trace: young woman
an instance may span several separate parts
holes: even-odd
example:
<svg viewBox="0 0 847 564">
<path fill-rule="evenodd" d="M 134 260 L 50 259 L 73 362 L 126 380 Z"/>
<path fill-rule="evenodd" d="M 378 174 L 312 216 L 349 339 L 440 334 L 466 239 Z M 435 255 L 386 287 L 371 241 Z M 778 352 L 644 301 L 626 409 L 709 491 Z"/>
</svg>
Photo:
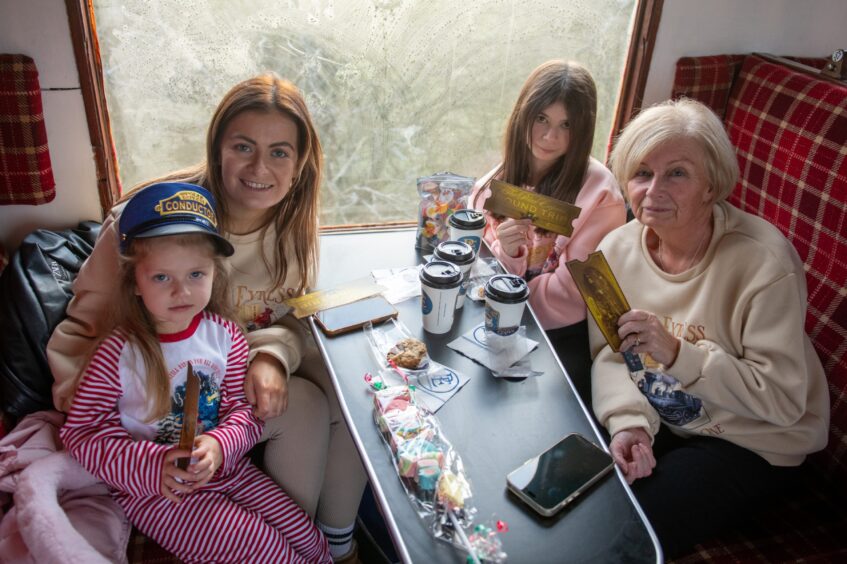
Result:
<svg viewBox="0 0 847 564">
<path fill-rule="evenodd" d="M 564 263 L 573 259 L 585 260 L 607 233 L 626 222 L 625 203 L 616 181 L 608 169 L 590 156 L 594 135 L 597 101 L 596 88 L 590 73 L 577 63 L 554 60 L 542 64 L 531 73 L 522 88 L 506 127 L 503 161 L 478 181 L 471 195 L 472 206 L 481 210 L 490 193 L 489 185 L 494 178 L 581 207 L 580 215 L 573 223 L 573 232 L 570 238 L 535 228 L 528 219 L 508 219 L 488 214 L 484 237 L 495 256 L 508 271 L 526 279 L 530 289 L 530 304 L 561 358 L 588 358 L 585 305 Z M 576 385 L 587 392 L 588 379 L 587 366 L 566 366 Z"/>
<path fill-rule="evenodd" d="M 329 538 L 335 559 L 351 555 L 353 526 L 366 477 L 328 376 L 302 325 L 289 315 L 283 300 L 301 294 L 315 280 L 317 260 L 317 210 L 322 161 L 321 146 L 303 97 L 295 86 L 273 74 L 265 74 L 237 84 L 224 97 L 215 112 L 208 131 L 205 162 L 156 180 L 190 182 L 206 188 L 216 197 L 223 233 L 236 250 L 229 260 L 233 299 L 239 320 L 246 326 L 250 355 L 244 390 L 257 416 L 266 422 L 261 440 L 267 440 L 263 465 L 268 474 L 317 521 Z M 67 411 L 86 360 L 97 341 L 111 329 L 104 313 L 117 294 L 118 236 L 115 223 L 123 208 L 119 204 L 104 222 L 96 247 L 77 277 L 67 319 L 56 328 L 48 344 L 48 357 L 55 381 L 54 402 L 58 410 Z"/>
<path fill-rule="evenodd" d="M 244 456 L 260 437 L 262 426 L 245 398 L 243 381 L 247 365 L 248 346 L 238 325 L 226 317 L 230 312 L 228 282 L 223 258 L 233 253 L 233 246 L 217 234 L 213 197 L 201 187 L 184 183 L 159 183 L 139 193 L 125 207 L 120 222 L 122 261 L 119 296 L 114 306 L 116 329 L 99 344 L 85 372 L 60 436 L 70 453 L 89 471 L 108 484 L 132 524 L 184 561 L 237 561 L 330 562 L 328 543 L 307 514 Z M 181 429 L 186 425 L 189 372 L 198 380 L 196 423 L 202 427 L 190 450 L 179 447 Z M 184 470 L 175 464 L 180 458 L 192 459 Z"/>
</svg>

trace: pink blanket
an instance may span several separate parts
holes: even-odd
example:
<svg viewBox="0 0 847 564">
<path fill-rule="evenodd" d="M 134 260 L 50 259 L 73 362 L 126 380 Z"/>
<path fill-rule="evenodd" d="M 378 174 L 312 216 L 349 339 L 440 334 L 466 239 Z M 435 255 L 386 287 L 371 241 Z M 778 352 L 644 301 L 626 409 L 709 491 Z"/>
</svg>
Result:
<svg viewBox="0 0 847 564">
<path fill-rule="evenodd" d="M 84 469 L 61 448 L 57 432 L 64 419 L 63 414 L 52 410 L 28 415 L 0 442 L 0 507 L 5 506 L 11 493 L 15 503 L 6 515 L 0 515 L 0 553 L 4 562 L 32 563 L 71 562 L 126 562 L 126 551 L 131 528 L 121 509 L 109 494 L 107 487 Z"/>
</svg>

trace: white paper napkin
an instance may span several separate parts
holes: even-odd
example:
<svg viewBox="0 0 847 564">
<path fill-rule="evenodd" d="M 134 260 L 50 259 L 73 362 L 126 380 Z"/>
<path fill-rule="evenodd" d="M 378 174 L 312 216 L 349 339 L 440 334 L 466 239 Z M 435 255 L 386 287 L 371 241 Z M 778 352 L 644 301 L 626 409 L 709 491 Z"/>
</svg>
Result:
<svg viewBox="0 0 847 564">
<path fill-rule="evenodd" d="M 474 328 L 448 344 L 449 347 L 479 363 L 495 372 L 501 372 L 519 361 L 537 347 L 538 342 L 524 336 L 525 328 L 509 336 L 502 336 L 485 332 L 484 322 Z"/>
<path fill-rule="evenodd" d="M 387 269 L 380 269 L 372 271 L 372 275 L 376 283 L 386 288 L 386 291 L 382 293 L 388 301 L 393 304 L 421 295 L 421 290 L 419 276 L 420 265 L 414 267 L 410 267 Z"/>
</svg>

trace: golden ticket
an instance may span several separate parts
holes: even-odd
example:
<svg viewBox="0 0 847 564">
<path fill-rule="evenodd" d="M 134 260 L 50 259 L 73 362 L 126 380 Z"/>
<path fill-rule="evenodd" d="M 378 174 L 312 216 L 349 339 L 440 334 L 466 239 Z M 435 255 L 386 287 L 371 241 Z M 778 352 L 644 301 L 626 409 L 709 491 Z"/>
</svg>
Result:
<svg viewBox="0 0 847 564">
<path fill-rule="evenodd" d="M 358 284 L 353 284 L 324 290 L 320 290 L 286 300 L 285 304 L 293 308 L 293 315 L 299 319 L 323 310 L 357 301 L 361 299 L 382 293 L 386 288 L 371 282 L 363 282 Z"/>
<path fill-rule="evenodd" d="M 572 221 L 580 215 L 581 208 L 549 196 L 538 194 L 498 180 L 492 180 L 490 185 L 491 195 L 485 202 L 484 208 L 492 213 L 515 219 L 529 218 L 534 226 L 548 231 L 570 237 L 573 231 Z"/>
<path fill-rule="evenodd" d="M 620 316 L 629 311 L 630 307 L 602 251 L 596 251 L 588 255 L 586 261 L 572 260 L 565 263 L 585 302 L 590 313 L 609 344 L 614 351 L 619 352 L 621 339 L 618 333 L 618 320 Z"/>
<path fill-rule="evenodd" d="M 195 438 L 197 433 L 197 424 L 199 409 L 199 395 L 200 381 L 198 376 L 194 372 L 190 361 L 187 367 L 186 388 L 183 405 L 183 410 L 182 425 L 178 447 L 183 450 L 193 451 Z M 190 463 L 192 457 L 185 457 L 177 460 L 177 465 L 181 470 L 186 470 Z"/>
</svg>

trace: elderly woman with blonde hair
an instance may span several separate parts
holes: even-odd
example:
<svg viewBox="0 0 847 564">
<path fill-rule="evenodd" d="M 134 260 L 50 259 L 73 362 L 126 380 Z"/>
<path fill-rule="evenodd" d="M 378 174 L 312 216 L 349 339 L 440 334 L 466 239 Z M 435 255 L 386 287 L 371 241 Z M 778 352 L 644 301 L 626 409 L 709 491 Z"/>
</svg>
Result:
<svg viewBox="0 0 847 564">
<path fill-rule="evenodd" d="M 618 139 L 611 158 L 611 168 L 629 201 L 635 220 L 605 236 L 600 246 L 632 307 L 617 323 L 622 349 L 639 357 L 630 365 L 607 344 L 596 325 L 590 325 L 593 407 L 598 419 L 611 435 L 610 450 L 656 531 L 667 557 L 677 556 L 740 519 L 788 481 L 807 456 L 826 445 L 829 411 L 827 388 L 821 364 L 804 330 L 807 297 L 804 269 L 796 250 L 774 226 L 729 204 L 726 199 L 736 183 L 738 168 L 734 150 L 719 119 L 701 103 L 684 100 L 660 104 L 644 111 L 629 124 Z"/>
</svg>

